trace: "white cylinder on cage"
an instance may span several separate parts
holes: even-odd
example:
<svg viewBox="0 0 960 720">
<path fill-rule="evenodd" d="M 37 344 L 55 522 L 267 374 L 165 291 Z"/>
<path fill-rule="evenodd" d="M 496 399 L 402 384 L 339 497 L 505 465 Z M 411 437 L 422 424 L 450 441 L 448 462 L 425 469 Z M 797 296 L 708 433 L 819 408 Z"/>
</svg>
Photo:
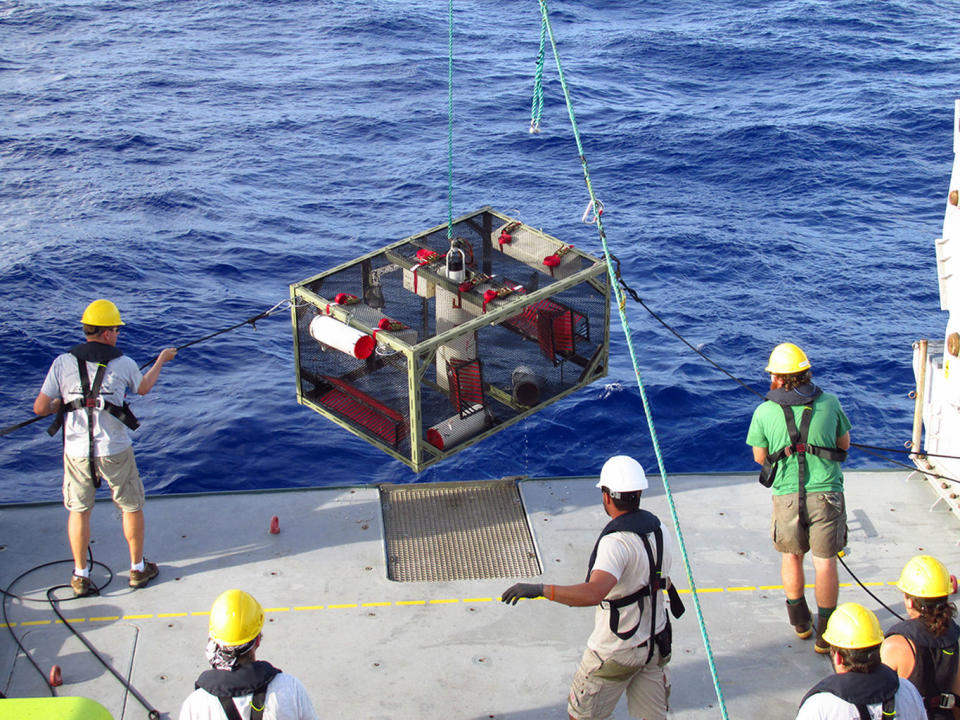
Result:
<svg viewBox="0 0 960 720">
<path fill-rule="evenodd" d="M 310 335 L 321 344 L 331 347 L 359 359 L 367 359 L 372 353 L 376 344 L 375 339 L 370 335 L 349 326 L 329 316 L 323 315 L 315 317 L 310 323 L 309 328 Z"/>
<path fill-rule="evenodd" d="M 428 442 L 439 449 L 443 450 L 448 449 L 472 437 L 485 429 L 490 425 L 491 419 L 487 411 L 480 405 L 474 405 L 468 410 L 472 413 L 463 418 L 458 414 L 448 418 L 428 429 L 426 437 Z"/>
</svg>

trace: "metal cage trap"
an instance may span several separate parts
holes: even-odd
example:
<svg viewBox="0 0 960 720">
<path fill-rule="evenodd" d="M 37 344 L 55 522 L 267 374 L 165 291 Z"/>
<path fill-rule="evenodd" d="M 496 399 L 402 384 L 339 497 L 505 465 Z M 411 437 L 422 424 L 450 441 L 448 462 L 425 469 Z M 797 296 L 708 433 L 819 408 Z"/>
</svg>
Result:
<svg viewBox="0 0 960 720">
<path fill-rule="evenodd" d="M 419 471 L 513 424 L 606 375 L 609 344 L 609 280 L 602 261 L 531 227 L 487 207 L 454 220 L 451 240 L 445 223 L 290 286 L 298 401 Z"/>
</svg>

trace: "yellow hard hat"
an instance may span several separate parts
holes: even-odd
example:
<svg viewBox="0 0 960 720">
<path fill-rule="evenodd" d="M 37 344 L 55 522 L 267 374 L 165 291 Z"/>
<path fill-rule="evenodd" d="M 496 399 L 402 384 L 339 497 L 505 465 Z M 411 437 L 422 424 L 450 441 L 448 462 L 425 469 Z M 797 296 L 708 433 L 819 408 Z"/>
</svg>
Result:
<svg viewBox="0 0 960 720">
<path fill-rule="evenodd" d="M 849 602 L 839 605 L 831 615 L 822 638 L 832 646 L 847 649 L 862 649 L 880 645 L 885 637 L 877 618 L 874 613 L 858 603 Z"/>
<path fill-rule="evenodd" d="M 87 325 L 101 327 L 112 327 L 124 325 L 121 319 L 119 311 L 116 305 L 111 301 L 104 299 L 99 299 L 90 303 L 86 308 L 81 319 L 81 323 Z"/>
<path fill-rule="evenodd" d="M 800 373 L 810 369 L 811 365 L 804 351 L 796 345 L 791 343 L 783 343 L 776 346 L 772 351 L 765 371 L 772 374 L 787 375 Z"/>
<path fill-rule="evenodd" d="M 945 597 L 951 594 L 953 589 L 949 574 L 945 566 L 934 557 L 927 555 L 919 555 L 914 557 L 906 564 L 896 585 L 903 592 L 916 598 L 934 598 Z"/>
<path fill-rule="evenodd" d="M 209 635 L 219 646 L 234 647 L 248 643 L 260 634 L 264 621 L 264 612 L 257 600 L 247 592 L 236 589 L 231 589 L 222 593 L 214 602 L 210 612 L 209 627 Z"/>
</svg>

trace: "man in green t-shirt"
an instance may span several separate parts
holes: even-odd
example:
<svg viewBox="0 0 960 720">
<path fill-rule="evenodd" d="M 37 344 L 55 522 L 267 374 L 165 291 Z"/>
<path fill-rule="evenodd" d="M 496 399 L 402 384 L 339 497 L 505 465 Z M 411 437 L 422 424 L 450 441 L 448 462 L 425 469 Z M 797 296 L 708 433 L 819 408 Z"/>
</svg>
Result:
<svg viewBox="0 0 960 720">
<path fill-rule="evenodd" d="M 804 594 L 804 555 L 811 550 L 815 574 L 815 595 L 818 607 L 816 651 L 823 654 L 829 653 L 829 645 L 822 640 L 822 633 L 838 599 L 837 553 L 846 545 L 847 531 L 841 466 L 850 445 L 850 424 L 836 396 L 823 391 L 812 383 L 809 360 L 802 349 L 792 343 L 782 343 L 772 350 L 766 370 L 772 377 L 766 401 L 754 411 L 746 441 L 752 447 L 755 461 L 764 467 L 760 480 L 773 490 L 773 513 L 771 532 L 774 546 L 781 554 L 781 576 L 787 600 L 788 617 L 798 637 L 807 639 L 812 633 L 812 621 Z"/>
</svg>

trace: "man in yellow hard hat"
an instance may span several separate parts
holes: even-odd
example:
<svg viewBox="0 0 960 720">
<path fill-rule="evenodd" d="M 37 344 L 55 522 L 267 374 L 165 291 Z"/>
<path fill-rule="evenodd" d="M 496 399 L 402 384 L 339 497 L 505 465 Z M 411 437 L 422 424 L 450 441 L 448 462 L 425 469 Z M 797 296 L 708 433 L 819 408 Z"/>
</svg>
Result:
<svg viewBox="0 0 960 720">
<path fill-rule="evenodd" d="M 927 720 L 921 696 L 909 680 L 898 678 L 897 674 L 881 662 L 880 651 L 883 634 L 875 614 L 858 603 L 843 603 L 832 614 L 823 635 L 834 667 L 835 674 L 821 681 L 803 697 L 796 720 L 847 720 L 854 718 L 913 720 Z"/>
<path fill-rule="evenodd" d="M 895 625 L 888 631 L 881 647 L 881 660 L 896 671 L 900 677 L 909 679 L 917 688 L 923 697 L 930 720 L 954 720 L 960 717 L 960 628 L 955 620 L 957 608 L 948 598 L 955 590 L 945 565 L 930 555 L 917 555 L 906 564 L 896 585 L 904 594 L 904 602 L 908 619 Z"/>
<path fill-rule="evenodd" d="M 573 680 L 566 709 L 571 720 L 600 720 L 612 714 L 621 696 L 626 693 L 630 716 L 650 720 L 664 720 L 667 714 L 670 687 L 667 666 L 671 656 L 672 633 L 663 590 L 668 591 L 674 616 L 679 617 L 683 610 L 679 597 L 669 580 L 673 549 L 673 538 L 655 515 L 639 508 L 642 491 L 649 486 L 643 467 L 632 457 L 620 455 L 609 458 L 601 468 L 599 483 L 603 508 L 611 520 L 600 534 L 590 558 L 585 582 L 574 585 L 515 584 L 502 594 L 500 601 L 515 605 L 520 598 L 545 597 L 552 601 L 574 607 L 596 606 L 594 628 Z"/>
<path fill-rule="evenodd" d="M 847 529 L 841 465 L 850 444 L 850 424 L 836 396 L 825 392 L 812 383 L 811 364 L 802 349 L 791 343 L 783 343 L 773 349 L 766 368 L 772 380 L 765 401 L 754 411 L 746 441 L 752 447 L 754 460 L 762 466 L 760 482 L 773 490 L 773 512 L 771 531 L 774 546 L 781 554 L 781 572 L 789 621 L 798 637 L 807 639 L 812 633 L 812 620 L 805 598 L 804 555 L 811 551 L 815 574 L 815 593 L 818 609 L 816 652 L 826 654 L 829 648 L 821 636 L 838 598 L 837 553 L 846 545 Z"/>
<path fill-rule="evenodd" d="M 268 662 L 256 660 L 256 652 L 260 644 L 264 615 L 262 607 L 252 595 L 241 590 L 232 589 L 224 592 L 214 602 L 210 612 L 206 657 L 212 668 L 202 673 L 195 683 L 195 691 L 187 697 L 181 708 L 179 720 L 207 720 L 227 718 L 233 720 L 317 720 L 318 716 L 304 687 L 298 679 L 276 668 Z"/>
<path fill-rule="evenodd" d="M 136 429 L 139 424 L 126 403 L 127 392 L 146 395 L 156 383 L 163 365 L 176 357 L 176 348 L 165 348 L 145 375 L 141 373 L 136 363 L 116 347 L 120 328 L 124 325 L 116 305 L 108 300 L 98 299 L 88 305 L 81 319 L 86 342 L 57 357 L 50 368 L 34 404 L 34 412 L 40 415 L 58 414 L 49 431 L 51 435 L 62 427 L 64 472 L 63 497 L 68 512 L 68 537 L 75 566 L 70 586 L 78 597 L 95 591 L 87 566 L 90 537 L 90 517 L 97 489 L 105 479 L 122 514 L 123 532 L 129 547 L 131 566 L 129 585 L 134 588 L 143 587 L 159 574 L 157 565 L 144 559 L 144 488 L 138 472 L 128 429 Z"/>
</svg>

